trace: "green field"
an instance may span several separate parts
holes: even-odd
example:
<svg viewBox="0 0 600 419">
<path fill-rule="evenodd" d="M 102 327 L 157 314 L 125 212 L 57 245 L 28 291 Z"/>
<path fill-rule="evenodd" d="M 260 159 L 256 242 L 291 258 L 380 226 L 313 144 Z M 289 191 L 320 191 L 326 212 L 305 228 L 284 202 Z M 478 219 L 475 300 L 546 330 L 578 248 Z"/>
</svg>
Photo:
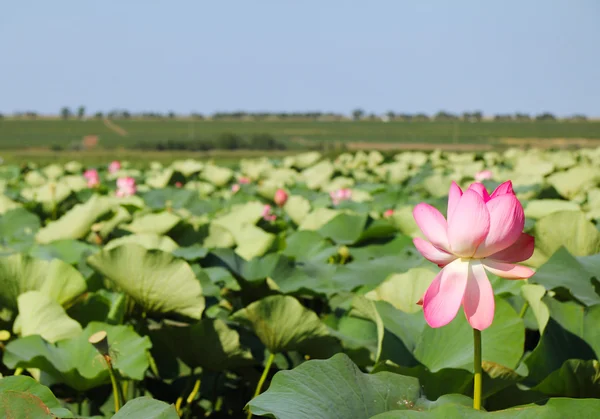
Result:
<svg viewBox="0 0 600 419">
<path fill-rule="evenodd" d="M 300 143 L 312 141 L 338 141 L 346 143 L 404 143 L 417 144 L 421 143 L 438 144 L 450 143 L 471 144 L 505 144 L 505 139 L 528 139 L 533 140 L 556 139 L 600 139 L 600 122 L 541 121 L 523 122 L 463 122 L 459 121 L 409 122 L 344 121 L 339 122 L 297 121 L 202 121 L 180 120 L 117 120 L 113 122 L 127 134 L 121 134 L 106 126 L 102 120 L 59 120 L 43 119 L 37 120 L 5 119 L 0 121 L 0 149 L 14 149 L 48 147 L 67 147 L 80 141 L 85 135 L 98 135 L 100 148 L 124 147 L 128 148 L 140 143 L 150 144 L 168 140 L 184 141 L 190 139 L 213 139 L 226 132 L 244 136 L 267 133 L 279 140 Z"/>
</svg>

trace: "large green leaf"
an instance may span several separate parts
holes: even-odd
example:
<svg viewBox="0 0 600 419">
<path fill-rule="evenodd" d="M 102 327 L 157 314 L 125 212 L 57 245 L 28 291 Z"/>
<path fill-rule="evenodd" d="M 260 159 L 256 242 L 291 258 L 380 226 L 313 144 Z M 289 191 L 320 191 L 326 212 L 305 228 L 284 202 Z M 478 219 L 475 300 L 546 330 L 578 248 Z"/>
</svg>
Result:
<svg viewBox="0 0 600 419">
<path fill-rule="evenodd" d="M 168 168 L 163 170 L 150 172 L 146 173 L 145 181 L 146 185 L 147 185 L 153 188 L 163 188 L 167 186 L 172 178 L 174 173 L 173 169 Z"/>
<path fill-rule="evenodd" d="M 11 256 L 0 257 L 0 302 L 11 308 L 17 308 L 17 297 L 22 293 L 33 290 L 38 290 L 47 295 L 59 303 L 64 305 L 83 293 L 86 289 L 86 282 L 76 269 L 59 259 L 48 260 L 38 260 L 22 254 L 9 255 Z"/>
<path fill-rule="evenodd" d="M 547 292 L 543 286 L 534 284 L 526 284 L 521 287 L 521 292 L 523 297 L 534 314 L 538 324 L 538 329 L 541 335 L 542 334 L 549 320 L 550 315 L 549 310 L 545 303 L 541 300 Z"/>
<path fill-rule="evenodd" d="M 109 242 L 104 246 L 104 250 L 109 250 L 126 243 L 135 243 L 147 249 L 158 249 L 167 252 L 172 252 L 179 247 L 176 242 L 169 237 L 153 233 L 142 233 L 138 234 L 134 234 L 128 235 L 114 239 Z"/>
<path fill-rule="evenodd" d="M 552 396 L 580 398 L 597 398 L 600 393 L 600 363 L 596 360 L 583 361 L 581 360 L 568 360 L 563 364 L 559 370 L 553 372 L 540 383 L 532 389 Z"/>
<path fill-rule="evenodd" d="M 256 226 L 252 225 L 245 225 L 238 228 L 230 229 L 237 244 L 236 253 L 247 260 L 264 255 L 272 245 L 275 240 L 276 236 L 270 233 L 268 233 Z"/>
<path fill-rule="evenodd" d="M 304 231 L 297 231 L 287 237 L 286 246 L 282 254 L 293 257 L 297 261 L 309 261 L 311 260 L 323 262 L 327 261 L 329 257 L 338 252 L 336 247 L 332 246 L 330 242 L 322 237 L 319 233 L 308 230 Z"/>
<path fill-rule="evenodd" d="M 571 201 L 552 199 L 542 199 L 540 200 L 530 200 L 525 207 L 525 216 L 528 218 L 539 219 L 556 212 L 563 211 L 580 211 L 580 206 L 576 203 Z"/>
<path fill-rule="evenodd" d="M 114 201 L 107 197 L 101 197 L 97 195 L 92 195 L 92 197 L 84 203 L 76 205 L 59 219 L 50 223 L 38 231 L 35 239 L 40 243 L 49 243 L 56 240 L 67 239 L 77 239 L 84 238 L 89 232 L 91 227 L 98 218 L 107 213 L 115 206 Z"/>
<path fill-rule="evenodd" d="M 392 275 L 372 291 L 366 294 L 366 297 L 375 300 L 382 300 L 388 302 L 398 309 L 408 313 L 415 313 L 421 311 L 421 307 L 417 303 L 423 295 L 436 275 L 432 270 L 424 268 L 413 268 L 402 274 L 396 274 Z"/>
<path fill-rule="evenodd" d="M 327 328 L 313 311 L 307 309 L 297 300 L 291 296 L 273 295 L 252 303 L 243 309 L 233 314 L 232 319 L 245 324 L 252 328 L 258 337 L 271 353 L 277 353 L 294 350 L 307 353 L 315 357 L 324 354 L 330 354 L 336 351 L 336 341 L 330 334 Z"/>
<path fill-rule="evenodd" d="M 29 254 L 34 257 L 40 259 L 45 259 L 50 260 L 56 258 L 61 260 L 69 264 L 75 264 L 81 261 L 82 257 L 87 256 L 98 251 L 100 247 L 84 242 L 71 239 L 55 241 L 47 244 L 36 244 L 29 250 Z"/>
<path fill-rule="evenodd" d="M 21 207 L 21 204 L 12 200 L 5 195 L 1 193 L 0 194 L 0 214 L 4 214 L 8 211 Z"/>
<path fill-rule="evenodd" d="M 428 410 L 441 404 L 453 402 L 470 405 L 470 399 L 459 395 L 448 396 L 435 402 L 431 402 L 422 397 L 418 380 L 414 378 L 386 372 L 371 375 L 362 373 L 346 354 L 338 354 L 327 360 L 310 360 L 290 371 L 280 371 L 274 377 L 268 390 L 252 400 L 248 404 L 253 414 L 260 416 L 267 416 L 279 419 L 368 419 L 380 413 L 395 410 Z"/>
<path fill-rule="evenodd" d="M 551 399 L 544 405 L 532 404 L 488 413 L 484 411 L 475 410 L 465 405 L 450 403 L 444 404 L 428 412 L 404 411 L 394 411 L 373 416 L 372 419 L 410 419 L 414 418 L 431 419 L 484 419 L 489 417 L 491 419 L 512 419 L 516 418 L 523 419 L 551 419 L 574 418 L 595 418 L 600 407 L 600 400 L 594 399 L 576 399 L 559 398 L 555 399 Z"/>
<path fill-rule="evenodd" d="M 170 405 L 162 401 L 153 399 L 149 397 L 140 397 L 129 401 L 111 418 L 116 419 L 178 419 L 179 417 L 174 405 Z"/>
<path fill-rule="evenodd" d="M 200 319 L 205 306 L 201 286 L 189 264 L 181 259 L 177 259 L 171 254 L 157 250 L 149 250 L 136 244 L 129 243 L 91 256 L 87 261 L 93 268 L 111 280 L 141 306 L 143 310 L 149 313 L 177 313 L 191 318 Z"/>
<path fill-rule="evenodd" d="M 163 339 L 172 352 L 191 368 L 201 367 L 205 370 L 221 371 L 255 363 L 249 350 L 240 345 L 239 333 L 228 327 L 224 321 L 217 319 L 204 319 L 199 322 L 188 326 L 164 325 L 161 329 L 154 332 L 154 336 Z"/>
<path fill-rule="evenodd" d="M 600 321 L 600 304 L 589 307 L 582 307 L 581 305 L 571 301 L 561 302 L 547 296 L 542 300 L 547 307 L 552 317 L 555 321 L 559 323 L 562 327 L 580 338 L 584 339 L 589 346 L 596 352 L 597 358 L 600 358 L 600 332 L 597 326 Z"/>
<path fill-rule="evenodd" d="M 0 247 L 4 247 L 19 250 L 29 247 L 34 243 L 35 237 L 35 233 L 40 229 L 40 221 L 38 217 L 23 208 L 16 208 L 8 211 L 0 216 Z"/>
<path fill-rule="evenodd" d="M 18 306 L 19 314 L 15 322 L 14 328 L 14 332 L 22 336 L 36 335 L 40 335 L 47 341 L 53 343 L 60 340 L 74 337 L 80 334 L 82 329 L 79 323 L 68 316 L 60 304 L 45 294 L 39 291 L 28 291 L 18 296 Z"/>
<path fill-rule="evenodd" d="M 208 254 L 208 249 L 199 245 L 200 244 L 196 244 L 186 247 L 179 247 L 171 251 L 177 257 L 179 257 L 189 261 L 192 261 L 203 258 Z"/>
<path fill-rule="evenodd" d="M 375 329 L 377 333 L 377 344 L 375 352 L 375 362 L 379 362 L 383 348 L 383 343 L 385 335 L 385 327 L 382 319 L 378 311 L 374 301 L 369 300 L 362 296 L 355 296 L 352 301 L 352 308 L 351 313 L 358 317 L 360 317 L 371 320 L 375 325 Z"/>
<path fill-rule="evenodd" d="M 536 251 L 533 258 L 533 262 L 538 266 L 545 261 L 563 245 L 573 256 L 585 256 L 600 253 L 600 232 L 596 228 L 586 217 L 582 212 L 572 211 L 561 211 L 553 213 L 542 218 L 535 223 L 533 234 L 536 239 L 535 243 L 536 247 Z"/>
<path fill-rule="evenodd" d="M 87 236 L 87 241 L 93 241 L 97 240 L 98 235 L 103 238 L 107 237 L 115 228 L 123 223 L 130 221 L 132 217 L 128 211 L 125 207 L 117 206 L 119 207 L 113 208 L 114 212 L 110 213 L 108 217 L 103 217 L 101 221 L 99 221 L 93 225 L 95 231 L 91 231 Z"/>
<path fill-rule="evenodd" d="M 399 365 L 412 366 L 419 364 L 412 354 L 425 326 L 425 322 L 421 313 L 406 313 L 395 308 L 389 303 L 382 301 L 372 301 L 361 296 L 356 296 L 352 301 L 352 308 L 349 315 L 371 320 L 376 325 L 377 341 L 377 346 L 374 352 L 374 361 L 391 360 Z M 357 330 L 356 335 L 367 335 L 367 330 L 364 326 Z M 337 330 L 347 333 L 347 328 Z"/>
<path fill-rule="evenodd" d="M 311 212 L 304 217 L 301 223 L 298 228 L 300 230 L 317 230 L 326 224 L 340 213 L 338 210 L 334 210 L 326 208 L 316 208 Z"/>
<path fill-rule="evenodd" d="M 419 265 L 423 264 L 423 259 L 419 258 L 408 258 L 401 254 L 391 256 L 381 256 L 376 258 L 363 260 L 356 260 L 351 263 L 337 266 L 336 271 L 332 279 L 334 288 L 329 292 L 333 293 L 342 290 L 352 290 L 359 287 L 365 287 L 366 291 L 372 289 L 379 285 L 392 274 L 404 272 Z M 350 254 L 354 254 L 352 250 Z"/>
<path fill-rule="evenodd" d="M 341 213 L 339 214 L 329 221 L 319 229 L 319 233 L 325 237 L 331 238 L 335 242 L 341 244 L 353 244 L 358 241 L 362 234 L 367 221 L 367 214 L 357 214 L 357 215 Z"/>
<path fill-rule="evenodd" d="M 447 394 L 472 394 L 473 386 L 473 374 L 463 369 L 446 368 L 435 372 L 430 372 L 424 365 L 419 365 L 408 367 L 398 365 L 391 361 L 385 361 L 376 364 L 371 373 L 390 372 L 406 376 L 413 377 L 419 380 L 424 396 L 432 400 L 440 398 Z M 487 376 L 484 373 L 484 378 L 483 397 L 486 398 L 485 384 Z"/>
<path fill-rule="evenodd" d="M 473 372 L 473 331 L 462 313 L 458 313 L 455 319 L 448 325 L 440 328 L 425 328 L 420 340 L 415 350 L 415 357 L 431 371 L 435 372 L 445 368 L 459 368 Z M 494 320 L 491 326 L 482 332 L 482 353 L 483 361 L 492 362 L 508 368 L 516 368 L 523 353 L 525 334 L 523 322 L 511 306 L 501 298 L 496 298 L 496 310 Z"/>
<path fill-rule="evenodd" d="M 317 189 L 326 185 L 329 181 L 335 170 L 332 164 L 328 160 L 324 160 L 316 164 L 303 170 L 301 174 L 306 184 L 309 189 Z"/>
<path fill-rule="evenodd" d="M 220 187 L 225 185 L 229 182 L 233 175 L 233 171 L 231 169 L 217 166 L 211 164 L 207 164 L 201 174 L 201 178 L 205 179 L 215 185 Z"/>
<path fill-rule="evenodd" d="M 195 192 L 187 189 L 169 188 L 163 189 L 153 189 L 143 194 L 143 199 L 149 207 L 155 210 L 163 210 L 169 206 L 174 209 L 185 208 L 195 194 Z"/>
<path fill-rule="evenodd" d="M 28 417 L 26 412 L 39 412 L 41 416 L 28 416 L 31 417 L 52 417 L 56 416 L 62 418 L 73 417 L 72 413 L 63 407 L 53 394 L 50 389 L 40 384 L 31 377 L 23 376 L 11 376 L 0 379 L 0 397 L 2 401 L 0 404 L 0 416 L 8 418 L 23 418 Z"/>
<path fill-rule="evenodd" d="M 24 392 L 18 392 L 10 390 L 0 392 L 0 415 L 5 418 L 30 418 L 41 419 L 46 418 L 50 419 L 54 418 L 50 410 L 43 402 L 43 401 L 33 394 Z"/>
<path fill-rule="evenodd" d="M 233 247 L 236 243 L 234 237 L 228 229 L 217 224 L 211 223 L 209 226 L 208 236 L 205 239 L 203 243 L 203 247 L 210 248 L 226 248 Z"/>
<path fill-rule="evenodd" d="M 126 295 L 120 292 L 112 292 L 105 289 L 101 289 L 92 293 L 86 293 L 84 298 L 78 299 L 77 303 L 68 309 L 69 316 L 78 321 L 84 327 L 92 321 L 109 323 L 110 324 L 121 324 L 125 320 L 127 305 L 127 299 Z"/>
<path fill-rule="evenodd" d="M 540 284 L 549 290 L 554 290 L 561 289 L 565 290 L 578 300 L 587 305 L 600 304 L 600 296 L 596 293 L 592 280 L 597 277 L 598 268 L 600 268 L 600 259 L 593 256 L 586 258 L 583 263 L 577 258 L 571 255 L 567 249 L 561 247 L 551 256 L 549 260 L 538 269 L 533 277 L 530 278 L 530 282 Z"/>
<path fill-rule="evenodd" d="M 139 380 L 143 379 L 145 372 L 149 365 L 148 350 L 151 346 L 150 340 L 146 337 L 139 337 L 130 326 L 115 326 L 102 323 L 91 322 L 78 337 L 60 341 L 53 345 L 46 342 L 38 335 L 29 336 L 12 341 L 6 346 L 3 361 L 9 368 L 37 368 L 48 374 L 52 381 L 63 383 L 78 391 L 84 391 L 110 382 L 109 375 L 102 357 L 88 340 L 91 335 L 100 331 L 106 331 L 114 366 L 123 377 Z"/>
<path fill-rule="evenodd" d="M 177 160 L 172 162 L 171 167 L 175 170 L 180 172 L 187 177 L 195 173 L 202 171 L 205 165 L 201 162 L 196 160 L 190 159 L 184 160 Z"/>
<path fill-rule="evenodd" d="M 266 232 L 255 225 L 258 220 L 262 218 L 263 205 L 258 202 L 247 202 L 247 203 L 233 207 L 229 213 L 213 220 L 211 226 L 229 232 L 237 245 L 236 251 L 239 255 L 248 260 L 254 257 L 263 255 L 271 246 L 275 239 L 275 235 Z M 222 238 L 215 238 L 203 244 L 207 247 L 214 247 L 213 240 L 217 243 L 222 245 Z M 217 232 L 218 237 L 223 235 Z"/>
<path fill-rule="evenodd" d="M 569 330 L 551 317 L 546 326 L 543 334 L 536 348 L 526 357 L 524 361 L 528 368 L 529 372 L 528 376 L 524 380 L 525 384 L 532 386 L 539 384 L 551 374 L 561 368 L 564 363 L 572 359 L 588 360 L 592 360 L 597 357 L 592 347 L 581 337 Z"/>
<path fill-rule="evenodd" d="M 134 218 L 130 224 L 121 226 L 126 230 L 139 234 L 154 234 L 158 235 L 165 234 L 172 229 L 182 220 L 176 215 L 166 211 L 155 214 L 147 214 Z"/>
<path fill-rule="evenodd" d="M 311 208 L 310 202 L 306 199 L 298 195 L 291 195 L 288 199 L 283 209 L 296 225 L 300 225 L 309 213 Z"/>
<path fill-rule="evenodd" d="M 547 179 L 548 183 L 554 187 L 562 196 L 568 199 L 571 199 L 577 195 L 583 189 L 590 186 L 594 186 L 597 181 L 600 180 L 600 170 L 596 167 L 585 165 L 579 165 L 566 171 L 551 174 Z"/>
<path fill-rule="evenodd" d="M 38 187 L 20 189 L 21 195 L 26 200 L 40 203 L 45 211 L 50 211 L 58 204 L 65 200 L 73 192 L 66 182 L 62 181 L 56 182 L 52 181 Z"/>
</svg>

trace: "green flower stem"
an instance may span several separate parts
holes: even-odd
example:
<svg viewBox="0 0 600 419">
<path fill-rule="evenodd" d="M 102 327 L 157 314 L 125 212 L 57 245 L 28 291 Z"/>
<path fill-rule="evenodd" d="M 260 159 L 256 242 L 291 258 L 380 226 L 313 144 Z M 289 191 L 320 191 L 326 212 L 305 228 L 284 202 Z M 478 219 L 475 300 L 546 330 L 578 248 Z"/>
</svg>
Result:
<svg viewBox="0 0 600 419">
<path fill-rule="evenodd" d="M 120 387 L 115 373 L 113 368 L 112 363 L 110 356 L 104 356 L 111 381 L 113 391 L 113 395 L 115 408 L 115 413 L 118 412 L 121 406 L 121 402 L 124 400 L 121 387 Z"/>
<path fill-rule="evenodd" d="M 275 354 L 274 353 L 270 353 L 270 354 L 265 365 L 263 372 L 257 385 L 253 398 L 257 397 L 261 392 L 262 388 L 270 369 L 273 362 L 275 358 Z M 251 419 L 252 415 L 251 411 L 249 410 L 248 409 L 247 419 Z"/>
<path fill-rule="evenodd" d="M 520 318 L 524 318 L 525 315 L 529 306 L 529 304 L 526 300 L 522 307 L 520 312 L 519 315 Z"/>
<path fill-rule="evenodd" d="M 186 401 L 188 405 L 192 403 L 200 388 L 201 380 L 199 377 L 195 382 L 194 386 Z"/>
<path fill-rule="evenodd" d="M 56 200 L 56 185 L 53 183 L 51 183 L 50 186 L 51 201 L 52 209 L 52 220 L 56 220 L 57 218 L 57 212 L 58 206 Z"/>
<path fill-rule="evenodd" d="M 482 356 L 481 335 L 481 331 L 473 328 L 474 336 L 474 377 L 473 408 L 477 410 L 481 410 L 482 382 Z"/>
</svg>

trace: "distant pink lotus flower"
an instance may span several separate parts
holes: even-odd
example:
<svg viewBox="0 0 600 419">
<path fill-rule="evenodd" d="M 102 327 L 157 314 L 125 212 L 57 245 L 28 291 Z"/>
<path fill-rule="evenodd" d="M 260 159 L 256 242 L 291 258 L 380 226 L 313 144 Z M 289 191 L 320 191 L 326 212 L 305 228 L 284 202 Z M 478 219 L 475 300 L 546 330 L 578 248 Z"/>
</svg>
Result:
<svg viewBox="0 0 600 419">
<path fill-rule="evenodd" d="M 262 218 L 267 221 L 273 221 L 277 219 L 276 215 L 271 213 L 271 206 L 267 204 L 263 207 Z"/>
<path fill-rule="evenodd" d="M 352 193 L 351 189 L 347 188 L 343 188 L 335 191 L 330 191 L 330 196 L 334 205 L 337 205 L 342 201 L 351 199 Z"/>
<path fill-rule="evenodd" d="M 493 178 L 493 174 L 492 171 L 488 170 L 483 170 L 481 171 L 476 173 L 475 176 L 475 180 L 479 182 L 483 181 L 484 180 L 492 179 Z"/>
<path fill-rule="evenodd" d="M 134 195 L 136 192 L 136 183 L 134 178 L 130 177 L 123 177 L 125 178 L 120 178 L 116 180 L 117 188 L 116 195 L 119 197 L 125 197 Z"/>
<path fill-rule="evenodd" d="M 92 188 L 98 186 L 100 183 L 99 175 L 97 170 L 95 169 L 89 169 L 85 171 L 83 175 L 86 179 L 88 188 Z"/>
<path fill-rule="evenodd" d="M 232 185 L 231 190 L 233 193 L 237 193 L 240 189 L 241 188 L 240 184 L 236 184 L 238 183 Z"/>
<path fill-rule="evenodd" d="M 389 209 L 384 212 L 384 218 L 388 218 L 393 216 L 394 215 L 394 211 L 393 209 Z"/>
<path fill-rule="evenodd" d="M 109 173 L 114 173 L 120 170 L 121 168 L 121 164 L 120 162 L 115 160 L 116 161 L 113 161 L 109 164 L 108 169 Z"/>
<path fill-rule="evenodd" d="M 430 326 L 436 328 L 447 324 L 454 319 L 461 305 L 470 324 L 474 329 L 483 330 L 492 324 L 495 308 L 493 289 L 487 277 L 486 271 L 507 279 L 522 279 L 531 277 L 534 273 L 533 269 L 515 264 L 526 260 L 532 256 L 534 248 L 534 237 L 522 232 L 525 218 L 522 205 L 514 194 L 511 181 L 499 185 L 490 196 L 482 183 L 473 183 L 464 193 L 454 181 L 451 185 L 448 200 L 448 222 L 436 208 L 424 203 L 418 204 L 413 211 L 415 221 L 427 239 L 415 238 L 413 243 L 423 256 L 443 269 L 435 278 L 419 302 L 423 307 L 425 319 Z"/>
<path fill-rule="evenodd" d="M 247 184 L 251 183 L 251 180 L 247 177 L 240 177 L 238 180 L 239 183 L 242 184 Z"/>
<path fill-rule="evenodd" d="M 274 199 L 275 204 L 281 207 L 287 202 L 288 196 L 287 192 L 283 189 L 279 189 L 275 192 Z"/>
<path fill-rule="evenodd" d="M 183 186 L 182 182 L 179 182 L 179 181 L 175 183 L 175 187 L 177 188 L 181 188 Z"/>
</svg>

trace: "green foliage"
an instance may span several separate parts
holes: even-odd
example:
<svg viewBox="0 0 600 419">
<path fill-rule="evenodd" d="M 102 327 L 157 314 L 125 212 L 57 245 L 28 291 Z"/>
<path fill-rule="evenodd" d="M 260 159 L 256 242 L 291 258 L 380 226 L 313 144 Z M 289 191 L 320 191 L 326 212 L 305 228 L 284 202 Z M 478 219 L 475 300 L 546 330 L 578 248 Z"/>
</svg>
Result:
<svg viewBox="0 0 600 419">
<path fill-rule="evenodd" d="M 509 150 L 502 153 L 469 154 L 408 152 L 390 156 L 375 152 L 346 153 L 332 160 L 314 151 L 274 160 L 241 160 L 229 166 L 189 159 L 134 168 L 126 161 L 116 175 L 98 166 L 100 186 L 89 188 L 82 174 L 89 166 L 75 163 L 47 165 L 0 166 L 0 344 L 1 350 L 0 408 L 6 417 L 129 417 L 134 418 L 241 417 L 247 408 L 256 416 L 278 418 L 515 417 L 593 417 L 600 408 L 600 281 L 600 191 L 593 168 L 600 166 L 599 150 L 549 152 Z M 490 190 L 502 181 L 513 178 L 515 191 L 526 209 L 526 230 L 536 238 L 535 255 L 525 263 L 537 271 L 528 281 L 508 281 L 490 275 L 497 305 L 493 325 L 483 331 L 483 411 L 472 410 L 473 366 L 472 331 L 461 311 L 449 325 L 434 330 L 426 324 L 419 301 L 440 269 L 416 252 L 412 239 L 421 235 L 411 215 L 415 204 L 425 201 L 445 212 L 450 181 L 467 186 L 481 169 L 491 169 L 494 179 L 483 181 Z M 221 140 L 229 147 L 272 148 L 285 139 L 267 120 L 254 127 L 221 119 L 209 122 L 207 139 L 229 131 Z M 124 199 L 115 195 L 116 179 L 125 175 L 136 179 L 137 193 Z M 146 141 L 162 141 L 167 131 L 189 123 L 174 119 L 154 122 L 157 130 Z M 460 117 L 476 131 L 482 126 L 502 130 L 507 123 L 477 122 L 477 111 Z M 136 139 L 143 133 L 137 120 L 117 120 Z M 559 122 L 519 123 L 524 131 L 560 126 Z M 351 199 L 333 203 L 330 194 L 340 188 L 352 189 Z M 290 197 L 281 208 L 274 201 L 275 190 L 282 188 Z M 454 119 L 427 123 L 433 129 L 464 122 Z M 360 122 L 347 124 L 359 130 L 374 127 L 362 114 Z M 114 367 L 116 386 L 113 394 L 108 365 Z M 123 401 L 115 415 L 114 393 Z M 405 129 L 401 122 L 389 124 L 400 132 Z M 253 396 L 260 381 L 263 393 Z M 339 135 L 352 137 L 342 126 Z M 440 113 L 441 120 L 457 117 Z"/>
</svg>

